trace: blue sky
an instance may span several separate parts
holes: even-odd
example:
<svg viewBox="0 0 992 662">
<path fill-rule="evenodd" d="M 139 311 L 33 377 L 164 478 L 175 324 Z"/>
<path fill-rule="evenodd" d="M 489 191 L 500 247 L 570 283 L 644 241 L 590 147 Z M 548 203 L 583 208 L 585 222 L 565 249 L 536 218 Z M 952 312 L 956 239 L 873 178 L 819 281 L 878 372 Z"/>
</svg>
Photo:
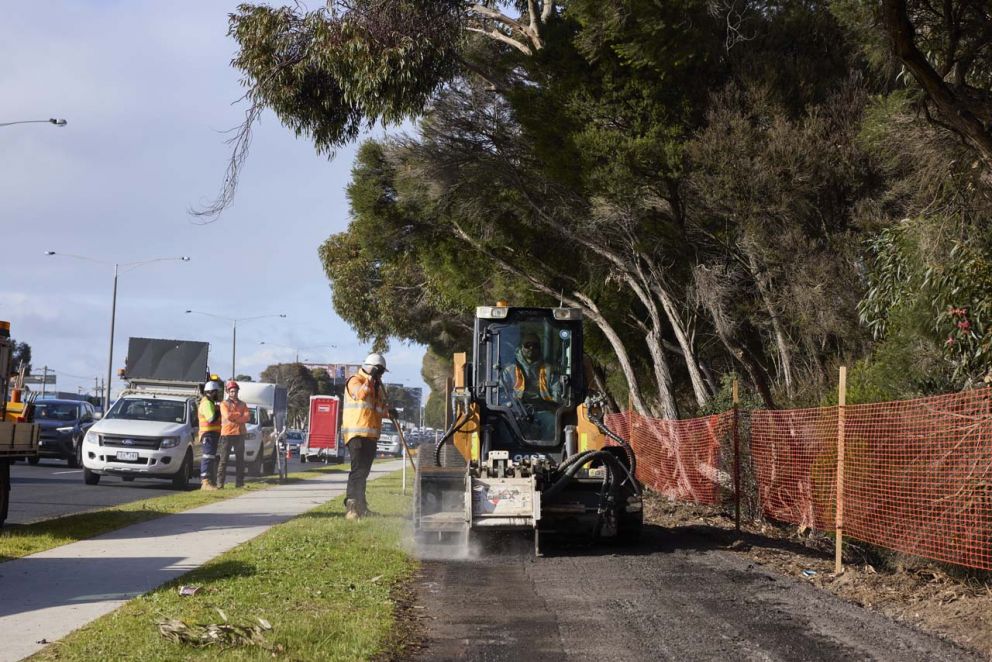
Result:
<svg viewBox="0 0 992 662">
<path fill-rule="evenodd" d="M 47 250 L 122 263 L 189 254 L 190 263 L 166 262 L 142 266 L 119 277 L 114 367 L 122 367 L 128 336 L 198 339 L 211 343 L 211 368 L 226 376 L 230 369 L 231 323 L 183 312 L 188 308 L 233 318 L 284 312 L 288 318 L 243 322 L 238 329 L 238 371 L 256 376 L 269 363 L 292 360 L 299 347 L 301 358 L 331 362 L 359 362 L 369 349 L 332 310 L 329 286 L 315 252 L 322 240 L 348 226 L 346 191 L 355 148 L 343 149 L 332 162 L 315 154 L 309 142 L 297 139 L 268 112 L 257 130 L 235 203 L 215 222 L 203 226 L 187 214 L 187 208 L 214 198 L 230 154 L 222 131 L 238 125 L 243 115 L 238 72 L 228 65 L 236 47 L 227 35 L 227 16 L 238 4 L 233 0 L 22 2 L 0 0 L 0 122 L 65 117 L 69 124 L 63 128 L 40 123 L 0 128 L 0 220 L 5 248 L 0 263 L 0 319 L 11 321 L 13 337 L 32 344 L 34 365 L 55 368 L 61 391 L 93 386 L 93 377 L 106 375 L 113 267 L 62 257 L 45 257 Z M 389 354 L 390 381 L 425 387 L 419 375 L 424 348 L 394 342 Z"/>
</svg>

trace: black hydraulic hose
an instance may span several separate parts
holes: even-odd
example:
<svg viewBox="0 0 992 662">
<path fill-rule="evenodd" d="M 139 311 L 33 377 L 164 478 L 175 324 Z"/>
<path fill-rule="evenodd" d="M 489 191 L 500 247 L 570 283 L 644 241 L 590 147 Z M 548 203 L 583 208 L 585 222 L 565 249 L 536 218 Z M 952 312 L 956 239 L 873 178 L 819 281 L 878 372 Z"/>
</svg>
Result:
<svg viewBox="0 0 992 662">
<path fill-rule="evenodd" d="M 562 491 L 570 483 L 574 480 L 574 475 L 587 463 L 595 459 L 602 459 L 607 468 L 608 472 L 622 475 L 628 472 L 615 456 L 607 451 L 601 450 L 587 452 L 581 461 L 577 461 L 568 466 L 561 477 L 546 490 L 542 494 L 542 499 L 550 499 Z M 633 485 L 638 494 L 640 494 L 635 481 Z"/>
<path fill-rule="evenodd" d="M 453 435 L 457 431 L 471 418 L 471 411 L 467 410 L 460 418 L 455 420 L 451 426 L 439 439 L 435 444 L 434 453 L 434 462 L 437 467 L 441 467 L 441 460 L 440 456 L 442 447 Z"/>
<path fill-rule="evenodd" d="M 594 415 L 589 412 L 588 417 L 597 427 L 603 433 L 623 447 L 630 463 L 630 475 L 633 476 L 636 474 L 636 457 L 628 441 L 619 436 L 607 427 L 601 415 Z"/>
</svg>

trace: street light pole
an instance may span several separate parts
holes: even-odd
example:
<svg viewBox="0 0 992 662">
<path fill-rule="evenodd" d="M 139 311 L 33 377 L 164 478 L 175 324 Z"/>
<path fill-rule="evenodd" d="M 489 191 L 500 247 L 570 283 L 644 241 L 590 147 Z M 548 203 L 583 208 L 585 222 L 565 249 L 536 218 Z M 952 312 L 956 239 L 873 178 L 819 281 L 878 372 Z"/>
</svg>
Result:
<svg viewBox="0 0 992 662">
<path fill-rule="evenodd" d="M 114 263 L 85 256 L 65 253 L 57 253 L 53 251 L 45 251 L 46 256 L 61 256 L 106 265 L 113 264 L 114 268 L 110 330 L 107 375 L 107 381 L 105 385 L 104 402 L 104 414 L 109 410 L 112 386 L 113 368 L 114 339 L 116 315 L 116 303 L 119 273 L 128 271 L 147 264 L 165 261 L 174 261 L 189 262 L 191 257 L 185 256 L 155 258 L 143 261 L 124 263 Z M 59 125 L 64 125 L 65 120 L 58 120 L 64 123 Z M 51 122 L 58 124 L 55 120 Z"/>
<path fill-rule="evenodd" d="M 119 264 L 114 263 L 114 271 L 110 333 L 107 374 L 106 390 L 104 396 L 104 405 L 103 410 L 105 415 L 109 411 L 113 368 L 114 341 L 116 310 L 116 303 L 118 284 L 119 268 Z"/>
<path fill-rule="evenodd" d="M 21 124 L 38 123 L 49 123 L 59 127 L 63 127 L 67 125 L 67 121 L 62 118 L 50 118 L 46 120 L 26 120 L 2 123 L 0 123 L 0 127 L 3 127 Z"/>
<path fill-rule="evenodd" d="M 234 379 L 236 375 L 236 352 L 237 330 L 237 323 L 254 320 L 273 317 L 286 318 L 286 314 L 272 314 L 262 315 L 244 318 L 231 318 L 201 311 L 187 309 L 185 314 L 198 314 L 232 322 L 232 360 L 231 379 Z"/>
</svg>

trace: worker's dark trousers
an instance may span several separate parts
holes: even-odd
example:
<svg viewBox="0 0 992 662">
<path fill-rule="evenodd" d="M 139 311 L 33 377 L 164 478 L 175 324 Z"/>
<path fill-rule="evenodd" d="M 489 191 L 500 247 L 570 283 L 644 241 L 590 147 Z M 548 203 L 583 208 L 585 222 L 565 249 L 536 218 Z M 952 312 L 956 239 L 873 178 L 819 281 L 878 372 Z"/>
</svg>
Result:
<svg viewBox="0 0 992 662">
<path fill-rule="evenodd" d="M 354 499 L 360 512 L 365 512 L 367 508 L 366 493 L 366 485 L 376 453 L 377 441 L 372 439 L 361 437 L 354 437 L 346 443 L 350 454 L 350 468 L 347 485 L 346 499 Z"/>
<path fill-rule="evenodd" d="M 202 452 L 200 470 L 200 475 L 201 479 L 208 479 L 212 484 L 215 480 L 215 471 L 217 455 L 217 449 L 219 441 L 219 432 L 206 432 L 201 437 Z"/>
<path fill-rule="evenodd" d="M 230 450 L 233 448 L 235 456 L 235 487 L 242 487 L 244 483 L 245 469 L 245 447 L 243 435 L 221 435 L 218 452 L 217 475 L 216 486 L 221 488 L 225 485 L 226 479 L 227 464 Z"/>
</svg>

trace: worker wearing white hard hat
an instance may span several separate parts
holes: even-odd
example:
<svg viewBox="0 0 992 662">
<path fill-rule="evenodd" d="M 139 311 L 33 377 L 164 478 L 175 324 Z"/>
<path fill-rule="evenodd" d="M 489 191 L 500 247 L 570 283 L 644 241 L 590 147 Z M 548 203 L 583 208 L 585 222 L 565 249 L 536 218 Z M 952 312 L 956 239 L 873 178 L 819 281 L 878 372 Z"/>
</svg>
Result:
<svg viewBox="0 0 992 662">
<path fill-rule="evenodd" d="M 221 429 L 221 412 L 218 403 L 222 395 L 222 387 L 219 381 L 212 379 L 204 385 L 204 396 L 198 405 L 199 440 L 202 446 L 201 465 L 201 490 L 215 490 L 215 470 L 217 455 L 217 450 Z"/>
<path fill-rule="evenodd" d="M 351 459 L 346 495 L 346 519 L 357 519 L 369 513 L 366 498 L 366 484 L 375 455 L 383 418 L 387 415 L 386 392 L 381 380 L 383 374 L 387 371 L 385 358 L 379 353 L 371 353 L 366 358 L 360 370 L 345 383 L 342 428 L 342 437 L 348 448 Z"/>
</svg>

